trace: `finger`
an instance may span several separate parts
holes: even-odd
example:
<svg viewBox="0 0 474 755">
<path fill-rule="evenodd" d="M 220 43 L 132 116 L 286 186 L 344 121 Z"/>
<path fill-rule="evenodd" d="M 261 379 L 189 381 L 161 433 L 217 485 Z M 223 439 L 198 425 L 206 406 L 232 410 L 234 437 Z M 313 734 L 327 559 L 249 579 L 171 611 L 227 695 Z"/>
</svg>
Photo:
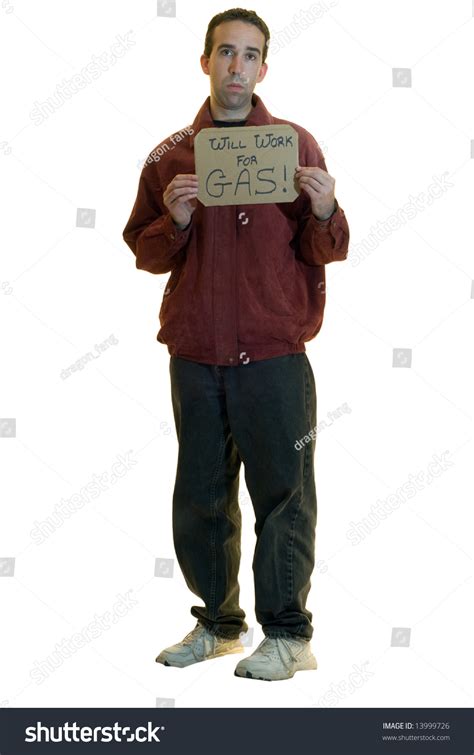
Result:
<svg viewBox="0 0 474 755">
<path fill-rule="evenodd" d="M 196 181 L 191 182 L 187 180 L 178 180 L 180 181 L 173 180 L 168 186 L 166 190 L 171 192 L 175 190 L 185 188 L 190 189 L 198 189 L 198 182 Z"/>
<path fill-rule="evenodd" d="M 314 188 L 314 189 L 318 191 L 329 190 L 329 184 L 319 179 L 312 176 L 304 176 L 299 179 L 300 184 L 307 184 Z"/>
<path fill-rule="evenodd" d="M 298 172 L 301 172 L 306 171 L 320 173 L 327 174 L 327 171 L 323 169 L 318 166 L 302 166 L 298 165 L 295 170 Z"/>
<path fill-rule="evenodd" d="M 198 183 L 198 177 L 190 175 L 178 175 L 173 178 L 169 185 L 177 185 L 181 186 L 186 185 L 194 185 Z"/>
<path fill-rule="evenodd" d="M 165 203 L 168 207 L 177 205 L 184 204 L 187 202 L 197 198 L 197 194 L 186 194 L 179 197 L 177 197 Z"/>
<path fill-rule="evenodd" d="M 177 189 L 169 193 L 166 197 L 164 196 L 165 201 L 169 203 L 173 203 L 183 197 L 197 197 L 198 189 L 191 189 L 188 187 Z"/>
<path fill-rule="evenodd" d="M 300 168 L 295 171 L 296 178 L 299 178 L 303 176 L 307 176 L 317 178 L 323 181 L 329 181 L 332 179 L 327 172 L 317 167 L 307 167 L 305 168 Z"/>
<path fill-rule="evenodd" d="M 303 181 L 315 181 L 320 186 L 324 186 L 329 189 L 331 186 L 331 180 L 329 177 L 317 175 L 313 173 L 304 173 L 300 175 L 296 175 L 296 180 Z"/>
<path fill-rule="evenodd" d="M 184 187 L 172 188 L 172 190 L 169 186 L 164 195 L 173 196 L 178 196 L 181 194 L 189 192 L 198 192 L 198 186 L 182 186 Z"/>
<path fill-rule="evenodd" d="M 323 196 L 323 194 L 321 193 L 309 186 L 303 186 L 302 185 L 301 190 L 306 193 L 309 197 L 314 198 Z"/>
<path fill-rule="evenodd" d="M 176 200 L 176 201 L 172 203 L 177 205 L 184 204 L 188 202 L 191 202 L 197 198 L 198 197 L 194 194 L 189 194 L 191 195 L 184 195 Z"/>
</svg>

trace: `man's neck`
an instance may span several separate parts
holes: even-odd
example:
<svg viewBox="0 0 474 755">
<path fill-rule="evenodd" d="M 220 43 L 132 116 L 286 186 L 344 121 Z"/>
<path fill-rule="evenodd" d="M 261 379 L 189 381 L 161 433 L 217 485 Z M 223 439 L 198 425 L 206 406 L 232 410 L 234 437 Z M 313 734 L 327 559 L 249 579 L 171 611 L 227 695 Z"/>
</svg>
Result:
<svg viewBox="0 0 474 755">
<path fill-rule="evenodd" d="M 210 108 L 211 116 L 214 120 L 234 122 L 233 121 L 239 122 L 247 119 L 254 106 L 251 102 L 240 110 L 228 110 L 219 106 L 211 94 Z"/>
</svg>

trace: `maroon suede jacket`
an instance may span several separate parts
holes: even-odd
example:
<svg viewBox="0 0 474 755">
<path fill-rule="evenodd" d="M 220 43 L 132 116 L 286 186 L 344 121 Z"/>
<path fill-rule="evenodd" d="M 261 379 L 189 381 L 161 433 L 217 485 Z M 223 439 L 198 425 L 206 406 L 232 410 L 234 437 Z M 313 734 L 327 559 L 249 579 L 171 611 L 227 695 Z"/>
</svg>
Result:
<svg viewBox="0 0 474 755">
<path fill-rule="evenodd" d="M 309 196 L 303 190 L 292 203 L 251 204 L 206 207 L 199 201 L 187 228 L 179 231 L 163 202 L 163 192 L 177 173 L 195 173 L 194 138 L 201 128 L 214 127 L 209 96 L 201 107 L 192 125 L 165 139 L 149 154 L 141 173 L 136 200 L 122 236 L 136 257 L 136 268 L 155 274 L 170 273 L 160 307 L 158 341 L 167 345 L 170 355 L 214 365 L 230 366 L 305 351 L 305 343 L 315 337 L 321 328 L 325 304 L 325 265 L 333 261 L 345 260 L 348 254 L 349 230 L 345 214 L 336 201 L 336 210 L 330 218 L 320 222 L 312 213 Z M 299 165 L 327 168 L 320 147 L 309 132 L 293 122 L 273 117 L 258 96 L 253 93 L 252 108 L 245 125 L 290 124 L 299 133 Z"/>
</svg>

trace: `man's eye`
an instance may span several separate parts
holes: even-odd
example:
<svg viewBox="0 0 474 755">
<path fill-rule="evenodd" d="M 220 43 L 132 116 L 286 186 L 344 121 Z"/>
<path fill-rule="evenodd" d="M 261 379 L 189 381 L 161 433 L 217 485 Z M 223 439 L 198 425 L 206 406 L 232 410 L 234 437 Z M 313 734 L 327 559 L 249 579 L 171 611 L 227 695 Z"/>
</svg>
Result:
<svg viewBox="0 0 474 755">
<path fill-rule="evenodd" d="M 222 52 L 224 54 L 228 52 L 232 52 L 231 50 L 227 49 L 223 49 Z"/>
</svg>

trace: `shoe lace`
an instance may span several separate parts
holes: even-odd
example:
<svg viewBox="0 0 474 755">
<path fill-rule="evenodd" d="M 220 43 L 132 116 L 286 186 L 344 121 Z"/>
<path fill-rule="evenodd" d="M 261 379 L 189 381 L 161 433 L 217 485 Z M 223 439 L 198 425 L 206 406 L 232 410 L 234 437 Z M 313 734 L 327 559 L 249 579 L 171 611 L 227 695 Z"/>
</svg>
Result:
<svg viewBox="0 0 474 755">
<path fill-rule="evenodd" d="M 200 636 L 205 629 L 205 627 L 198 623 L 194 628 L 194 629 L 189 632 L 181 642 L 181 644 L 185 645 L 189 645 L 194 643 L 196 639 Z"/>
<path fill-rule="evenodd" d="M 285 637 L 275 638 L 266 637 L 259 646 L 259 652 L 270 660 L 274 660 L 281 659 L 284 665 L 287 665 L 288 658 L 296 663 L 297 659 L 294 655 L 292 648 L 288 640 Z M 282 651 L 282 645 L 286 650 L 288 655 L 286 657 Z"/>
</svg>

